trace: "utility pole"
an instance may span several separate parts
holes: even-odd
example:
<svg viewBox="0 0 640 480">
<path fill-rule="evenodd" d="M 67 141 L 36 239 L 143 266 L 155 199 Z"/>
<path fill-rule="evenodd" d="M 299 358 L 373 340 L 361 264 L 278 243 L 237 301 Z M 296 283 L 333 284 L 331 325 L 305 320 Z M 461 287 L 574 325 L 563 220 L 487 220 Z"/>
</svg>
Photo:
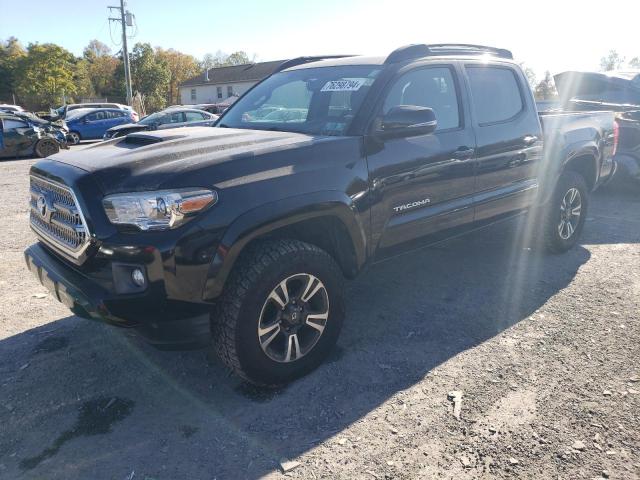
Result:
<svg viewBox="0 0 640 480">
<path fill-rule="evenodd" d="M 128 24 L 131 26 L 131 14 L 128 12 L 125 13 L 125 4 L 124 0 L 120 0 L 120 6 L 109 6 L 109 10 L 119 10 L 119 18 L 110 17 L 108 21 L 120 22 L 122 27 L 122 49 L 125 77 L 126 99 L 127 106 L 132 104 L 132 92 L 131 79 L 130 64 L 128 52 L 126 28 Z"/>
</svg>

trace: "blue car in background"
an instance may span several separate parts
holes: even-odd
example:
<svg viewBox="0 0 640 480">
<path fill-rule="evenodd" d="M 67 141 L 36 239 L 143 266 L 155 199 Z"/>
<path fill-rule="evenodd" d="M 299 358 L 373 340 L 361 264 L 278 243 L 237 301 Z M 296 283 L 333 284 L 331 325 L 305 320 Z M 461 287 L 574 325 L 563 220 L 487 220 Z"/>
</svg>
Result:
<svg viewBox="0 0 640 480">
<path fill-rule="evenodd" d="M 85 108 L 73 110 L 68 112 L 65 120 L 69 131 L 68 138 L 70 144 L 78 144 L 81 140 L 102 139 L 106 131 L 115 126 L 124 124 L 135 123 L 134 112 L 130 110 L 111 108 L 99 108 L 97 109 Z"/>
</svg>

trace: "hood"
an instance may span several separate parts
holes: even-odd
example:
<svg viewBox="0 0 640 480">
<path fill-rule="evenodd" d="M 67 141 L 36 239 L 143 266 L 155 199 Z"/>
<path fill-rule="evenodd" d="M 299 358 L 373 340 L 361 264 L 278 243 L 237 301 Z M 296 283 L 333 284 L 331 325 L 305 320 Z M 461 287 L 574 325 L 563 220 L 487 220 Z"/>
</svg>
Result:
<svg viewBox="0 0 640 480">
<path fill-rule="evenodd" d="M 123 130 L 135 130 L 140 131 L 149 129 L 149 126 L 147 125 L 136 123 L 126 123 L 128 124 L 117 125 L 108 129 L 107 128 L 107 132 L 115 132 Z"/>
<path fill-rule="evenodd" d="M 204 127 L 191 127 L 129 134 L 125 137 L 94 144 L 50 157 L 53 160 L 79 168 L 91 174 L 105 194 L 190 186 L 212 186 L 220 182 L 269 169 L 277 162 L 292 162 L 291 158 L 285 158 L 280 154 L 286 150 L 310 147 L 316 144 L 330 142 L 341 137 L 317 137 L 296 133 Z"/>
</svg>

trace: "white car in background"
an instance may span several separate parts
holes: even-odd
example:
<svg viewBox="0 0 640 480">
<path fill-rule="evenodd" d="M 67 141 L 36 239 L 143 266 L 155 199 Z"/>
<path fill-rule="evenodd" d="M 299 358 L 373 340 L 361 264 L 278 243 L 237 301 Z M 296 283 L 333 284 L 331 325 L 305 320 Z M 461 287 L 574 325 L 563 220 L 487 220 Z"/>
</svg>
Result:
<svg viewBox="0 0 640 480">
<path fill-rule="evenodd" d="M 23 112 L 25 111 L 21 106 L 8 104 L 0 104 L 0 111 L 11 112 Z"/>
</svg>

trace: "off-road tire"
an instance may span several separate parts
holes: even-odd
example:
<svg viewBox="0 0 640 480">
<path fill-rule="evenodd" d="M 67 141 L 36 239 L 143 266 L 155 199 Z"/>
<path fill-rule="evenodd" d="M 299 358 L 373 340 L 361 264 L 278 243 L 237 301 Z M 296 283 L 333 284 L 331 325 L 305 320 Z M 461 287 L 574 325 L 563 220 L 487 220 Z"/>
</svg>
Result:
<svg viewBox="0 0 640 480">
<path fill-rule="evenodd" d="M 36 155 L 40 158 L 44 158 L 57 153 L 61 150 L 60 149 L 59 144 L 54 140 L 45 138 L 38 141 L 35 146 L 35 151 Z"/>
<path fill-rule="evenodd" d="M 287 383 L 308 373 L 319 366 L 335 345 L 341 329 L 344 316 L 343 283 L 342 272 L 332 257 L 325 251 L 313 245 L 296 240 L 267 240 L 248 247 L 231 273 L 224 291 L 211 316 L 212 340 L 215 352 L 227 367 L 246 381 L 261 386 L 277 386 Z M 303 272 L 315 276 L 324 284 L 329 300 L 329 315 L 320 338 L 307 354 L 292 362 L 280 363 L 269 358 L 260 345 L 257 331 L 260 315 L 267 298 L 275 287 L 284 279 Z"/>
<path fill-rule="evenodd" d="M 551 199 L 545 207 L 543 219 L 543 243 L 544 247 L 548 252 L 555 253 L 562 253 L 572 248 L 578 241 L 583 229 L 587 214 L 589 198 L 589 190 L 583 177 L 579 173 L 572 171 L 564 171 L 560 177 L 555 188 Z M 580 215 L 573 233 L 567 238 L 563 238 L 559 232 L 559 228 L 562 212 L 561 205 L 566 194 L 573 189 L 576 189 L 580 195 L 581 204 Z"/>
</svg>

